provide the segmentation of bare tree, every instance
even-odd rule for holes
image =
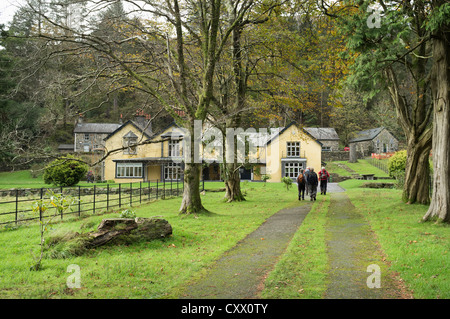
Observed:
[[[191,0],[141,1],[123,0],[125,12],[116,16],[113,25],[114,35],[103,32],[99,32],[94,21],[109,6],[115,2],[105,0],[101,1],[66,0],[59,3],[64,6],[71,6],[83,4],[86,9],[70,24],[59,18],[50,11],[43,11],[33,2],[28,2],[28,8],[40,17],[41,25],[32,36],[46,41],[48,47],[60,42],[66,44],[48,54],[48,58],[75,55],[90,61],[90,68],[71,77],[72,84],[87,89],[92,87],[101,79],[107,79],[118,87],[130,87],[152,97],[173,117],[178,124],[187,130],[191,146],[199,142],[195,140],[194,127],[195,120],[205,121],[213,96],[216,65],[233,32],[251,11],[257,3],[253,0],[235,1],[205,0]],[[204,210],[199,193],[199,180],[202,163],[197,163],[196,147],[191,147],[189,154],[185,154],[184,191],[180,212],[185,213],[197,213]],[[231,18],[225,8],[234,8],[235,16]]]

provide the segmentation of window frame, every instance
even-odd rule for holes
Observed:
[[[300,172],[300,170],[304,168],[304,166],[303,162],[285,162],[284,165],[284,177],[288,177],[293,179],[297,178],[297,177]]]
[[[143,177],[144,170],[143,163],[133,163],[121,162],[117,162],[116,165],[116,178],[131,178],[142,179]]]
[[[171,157],[179,157],[180,155],[180,140],[172,140],[172,139],[168,141],[168,156]]]
[[[176,180],[180,180],[182,173],[182,168],[180,163],[176,163],[174,162],[172,163],[168,163],[164,165],[163,172],[163,176],[165,181],[170,181],[170,180],[174,181]]]
[[[300,150],[301,148],[300,141],[289,141],[287,142],[286,143],[286,157],[291,158],[301,157],[300,156]]]

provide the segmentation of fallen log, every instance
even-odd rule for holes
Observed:
[[[46,246],[46,256],[53,258],[66,258],[70,256],[78,256],[83,254],[89,250],[109,243],[114,244],[132,244],[136,242],[149,241],[169,237],[172,233],[172,227],[166,220],[154,217],[150,218],[139,218],[134,219],[130,218],[118,218],[104,219],[100,224],[95,231],[81,234],[77,232],[67,232],[63,234],[56,234],[47,239]]]
[[[115,239],[122,239],[122,241],[130,242],[142,240],[150,240],[167,237],[172,234],[172,227],[166,220],[157,218],[145,218],[139,217],[134,219],[128,218],[120,218],[104,219],[98,227],[96,232],[89,233],[86,240],[86,248],[94,248],[105,244]]]

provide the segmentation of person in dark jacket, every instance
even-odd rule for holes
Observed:
[[[309,191],[310,199],[311,201],[316,200],[316,196],[318,183],[318,177],[316,173],[314,172],[314,168],[311,168],[308,176],[307,183],[309,187]]]
[[[306,183],[304,174],[302,173],[304,172],[302,169],[297,177],[298,195],[298,200],[304,200],[305,190]]]
[[[89,171],[87,174],[87,183],[93,183],[94,179],[94,176],[92,171]]]
[[[306,167],[306,171],[305,169],[303,176],[304,174],[305,184],[305,192],[307,196],[309,193],[308,178],[310,171],[310,167]]]
[[[322,167],[322,168],[318,175],[319,175],[320,185],[321,194],[326,195],[327,187],[327,183],[330,175],[329,174],[326,170],[325,167]]]

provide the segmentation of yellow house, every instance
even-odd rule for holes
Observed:
[[[266,174],[270,176],[269,182],[280,182],[282,177],[288,177],[295,179],[298,175],[301,169],[306,169],[306,167],[312,167],[317,172],[320,170],[322,163],[321,159],[322,143],[317,140],[309,133],[292,122],[288,126],[279,129],[279,132],[270,138],[259,150],[259,157],[261,162],[265,162],[265,165],[262,163],[256,166],[254,180],[260,180],[262,175]]]
[[[104,164],[104,179],[123,183],[126,182],[135,182],[153,180],[176,180],[181,178],[182,168],[182,156],[180,144],[183,134],[181,130],[174,124],[172,124],[156,134],[151,134],[135,121],[130,120],[124,124],[118,129],[105,138],[105,152],[122,149],[113,153],[106,158]],[[145,144],[134,146],[141,143]]]
[[[157,133],[153,134],[145,129],[141,123],[130,120],[105,138],[105,152],[120,149],[107,157],[104,163],[104,179],[119,182],[134,182],[154,180],[167,181],[181,179],[183,171],[183,143],[184,131],[174,123]],[[264,173],[270,176],[269,182],[280,182],[283,175],[295,179],[300,170],[309,166],[318,171],[321,166],[321,156],[322,144],[306,131],[291,123],[288,127],[276,129],[274,134],[267,134],[256,143],[256,152],[251,153],[246,157],[253,163],[240,168],[241,179],[259,181]],[[220,169],[220,156],[216,153],[216,149],[221,150],[220,144],[215,146],[211,152],[211,145],[215,145],[211,142],[207,148],[202,143],[199,148],[204,165],[202,176],[203,180],[221,180]],[[245,136],[252,136],[251,132]],[[143,145],[135,145],[143,142]]]

